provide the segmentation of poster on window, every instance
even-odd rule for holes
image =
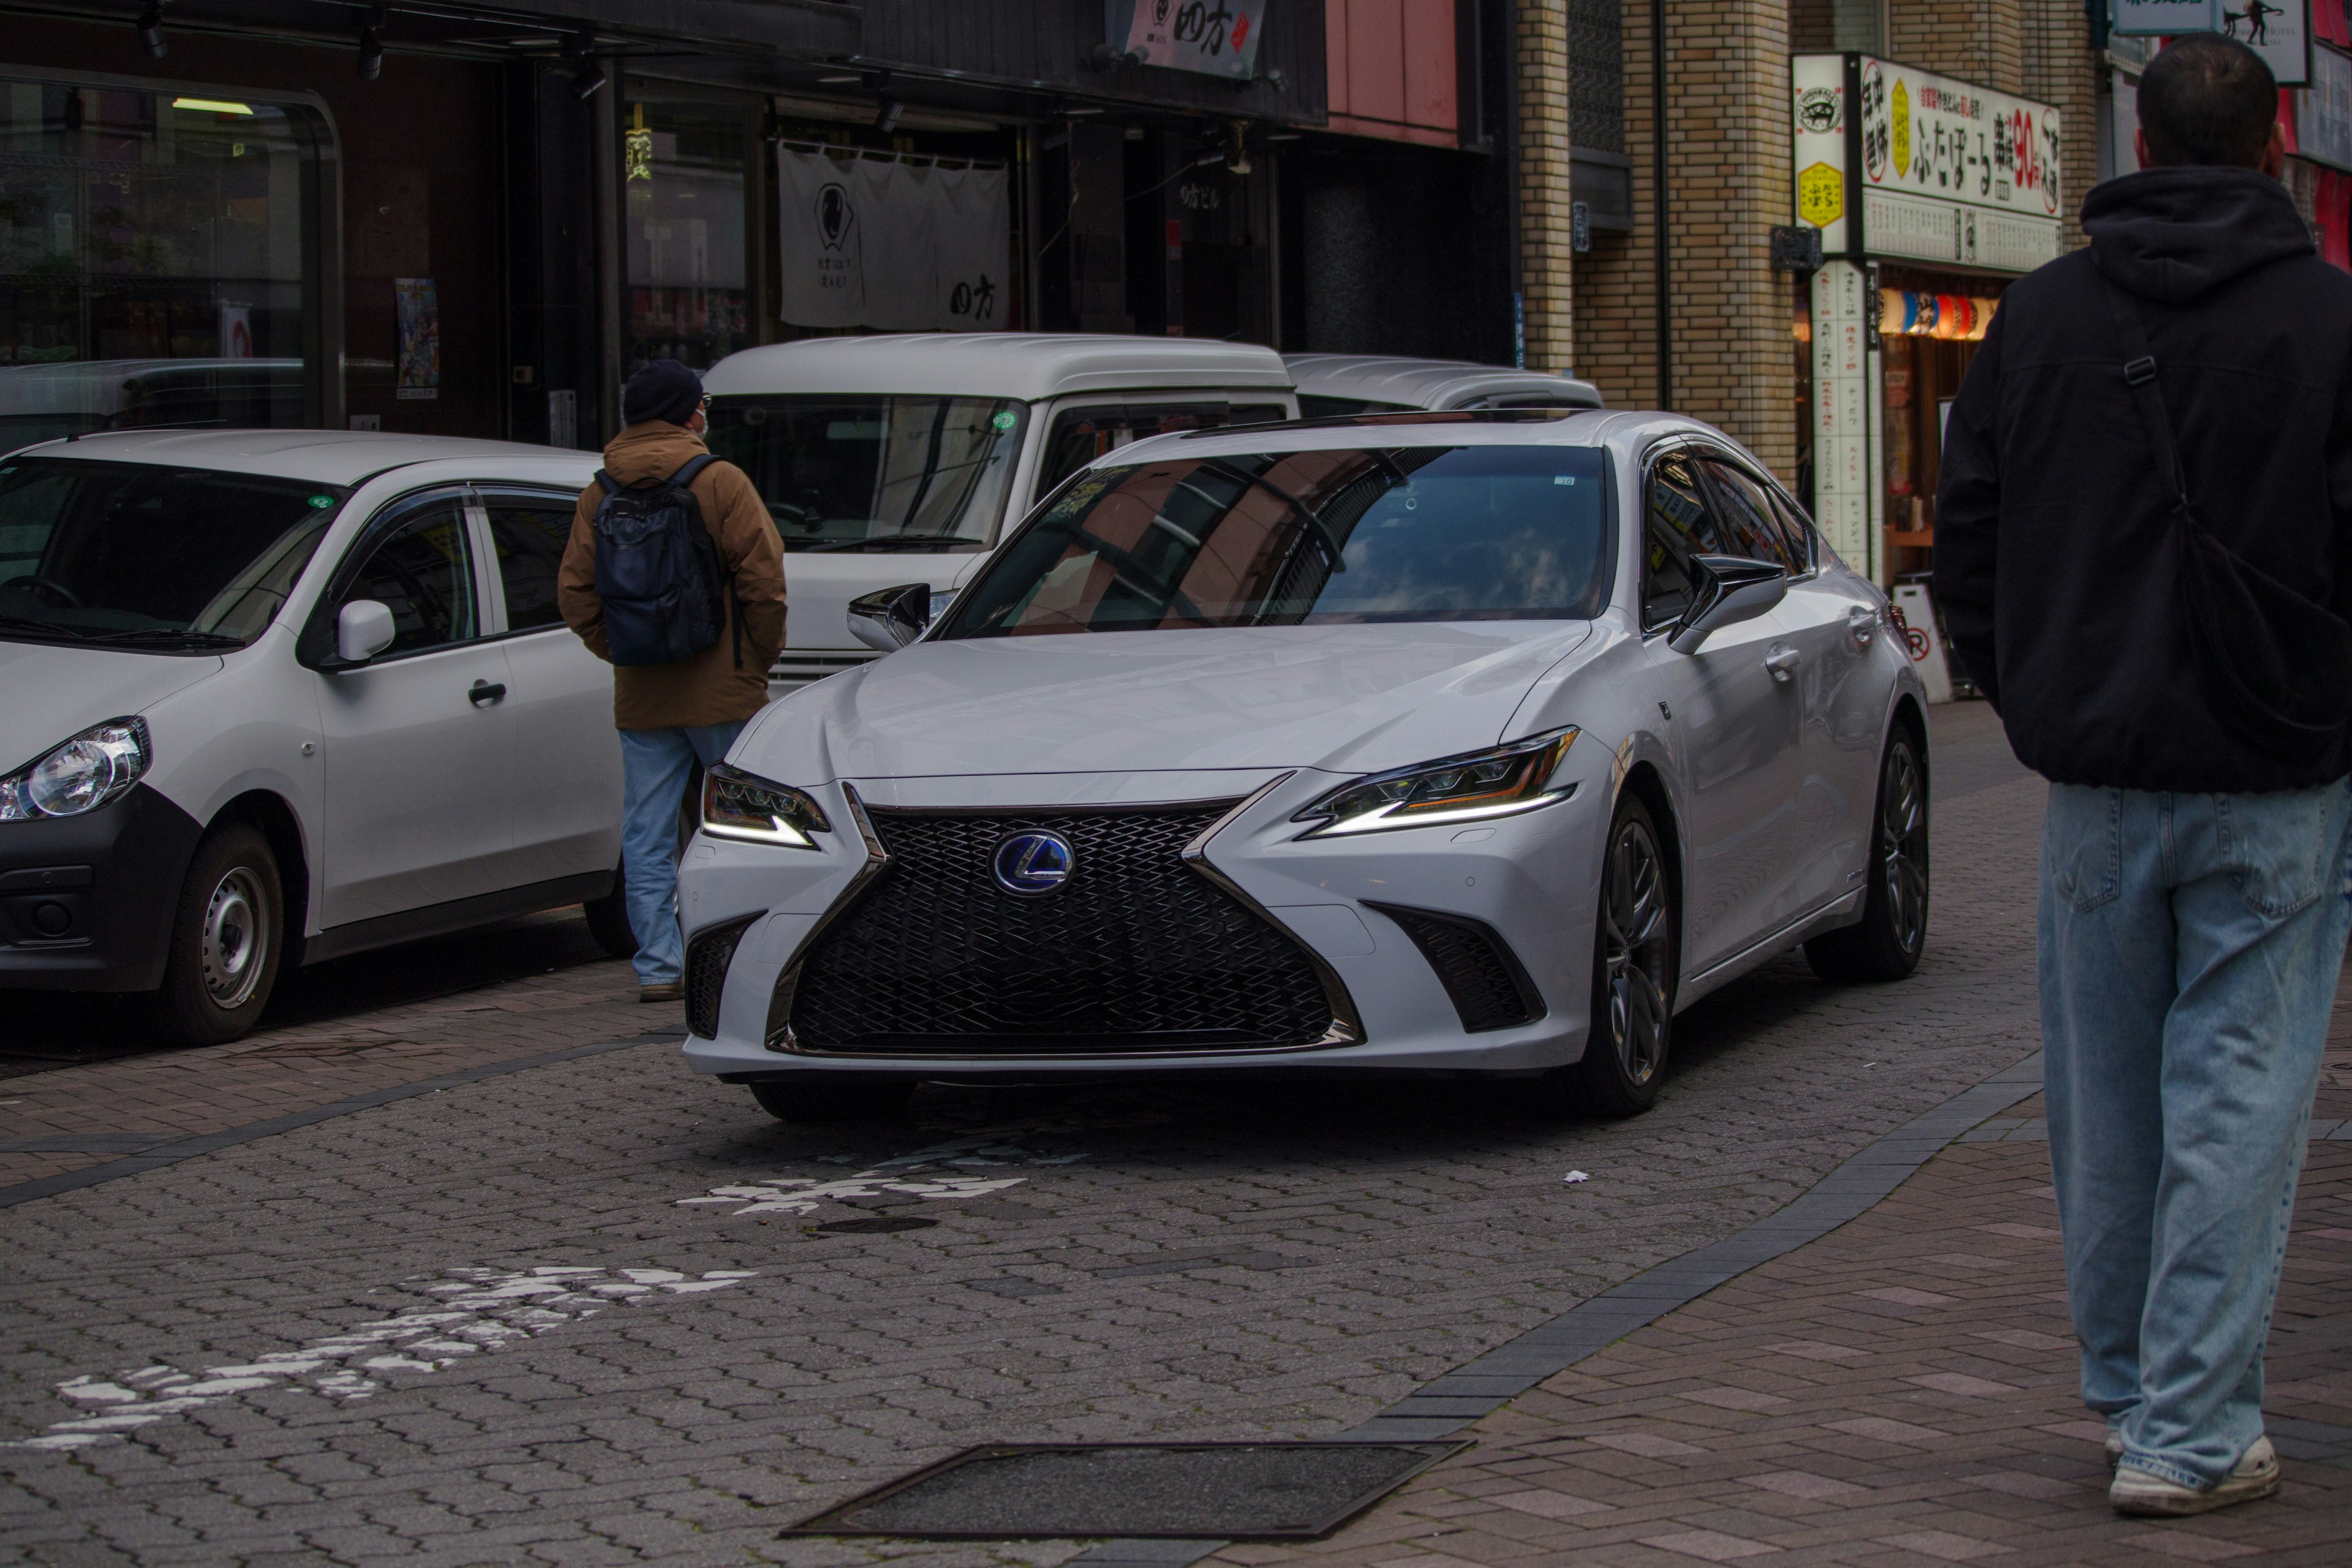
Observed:
[[[1125,47],[1141,64],[1222,76],[1246,81],[1252,79],[1265,0],[1135,0]]]
[[[434,279],[394,279],[397,333],[395,395],[397,400],[436,400],[440,373],[437,299]]]
[[[1011,237],[1008,181],[1003,166],[950,167],[933,162],[870,153],[841,158],[814,146],[778,145],[782,315],[785,321],[803,327],[866,327],[888,331],[1001,331],[1008,323]]]

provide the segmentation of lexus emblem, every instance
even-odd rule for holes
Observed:
[[[1020,896],[1035,896],[1056,891],[1066,882],[1075,867],[1075,854],[1068,840],[1055,832],[1035,830],[1013,833],[1000,841],[993,855],[992,868],[996,882],[1008,892]]]

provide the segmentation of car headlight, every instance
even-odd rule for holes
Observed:
[[[811,834],[831,831],[829,823],[814,799],[800,790],[769,781],[723,763],[710,767],[704,775],[701,829],[711,837],[795,847],[815,848]]]
[[[1293,820],[1318,824],[1303,837],[1339,835],[1481,820],[1533,810],[1567,796],[1575,786],[1553,787],[1553,778],[1580,730],[1569,727],[1504,746],[1372,775],[1328,793],[1296,814]]]
[[[148,769],[151,756],[148,731],[143,720],[134,717],[111,720],[68,740],[29,765],[0,780],[0,822],[79,816],[97,809],[127,792]]]

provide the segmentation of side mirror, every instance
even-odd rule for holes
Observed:
[[[340,659],[347,665],[362,665],[391,645],[397,632],[390,606],[377,600],[354,600],[342,605],[337,618],[336,648]]]
[[[847,606],[847,627],[853,637],[885,654],[894,652],[918,639],[929,626],[931,616],[931,589],[928,584],[913,584],[887,588],[852,600]]]
[[[1779,605],[1787,593],[1788,574],[1781,566],[1743,557],[1703,555],[1693,558],[1704,579],[1680,628],[1670,638],[1669,646],[1677,653],[1693,654],[1714,630],[1764,616]]]

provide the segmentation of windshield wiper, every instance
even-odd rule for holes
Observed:
[[[245,646],[243,638],[190,628],[149,627],[110,632],[85,634],[84,641],[114,646],[137,646],[167,645],[198,648],[236,648]]]
[[[58,637],[77,640],[86,640],[89,634],[79,629],[58,624],[11,616],[0,616],[0,631],[15,631]]]
[[[937,533],[898,533],[859,539],[830,541],[802,546],[802,552],[928,548],[935,549],[944,544],[971,544],[978,542],[956,535]]]

